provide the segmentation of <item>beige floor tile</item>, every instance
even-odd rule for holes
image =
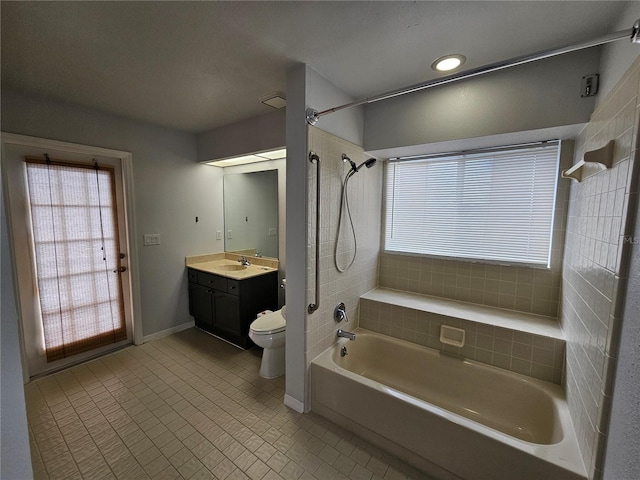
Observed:
[[[132,347],[29,383],[25,389],[35,479],[73,478],[131,480],[143,479],[248,480],[388,480],[423,479],[427,477],[336,425],[313,414],[298,414],[283,406],[284,378],[266,380],[259,377],[260,350],[241,351],[196,329],[192,329],[137,347]]]
[[[171,463],[176,469],[189,460],[196,457],[185,447],[183,447],[172,455],[169,459]]]
[[[205,468],[203,464],[195,457],[192,457],[181,465],[177,469],[183,478],[188,479],[190,478],[203,468]]]
[[[139,464],[145,467],[162,455],[161,451],[155,446],[151,446],[151,447],[135,456],[136,459]]]
[[[260,480],[268,473],[270,469],[265,463],[258,459],[246,470],[247,475],[253,480]]]

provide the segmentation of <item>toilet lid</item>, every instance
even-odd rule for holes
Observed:
[[[253,321],[250,327],[250,329],[256,333],[266,334],[267,333],[277,333],[285,330],[286,322],[279,310],[262,316]]]

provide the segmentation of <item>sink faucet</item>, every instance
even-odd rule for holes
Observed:
[[[341,329],[337,329],[337,337],[340,338],[348,338],[350,341],[354,341],[356,338],[356,334]]]
[[[250,262],[248,261],[246,256],[241,256],[238,260],[238,262],[242,264],[244,266],[250,266]]]

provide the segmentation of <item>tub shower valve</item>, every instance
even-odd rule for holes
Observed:
[[[342,321],[348,322],[348,319],[344,302],[341,302],[335,307],[334,312],[334,319],[338,324]]]

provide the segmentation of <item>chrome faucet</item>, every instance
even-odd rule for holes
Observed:
[[[348,338],[350,341],[354,341],[356,338],[356,334],[341,329],[337,329],[337,337],[340,338]]]
[[[238,262],[242,264],[244,266],[250,266],[250,262],[248,261],[246,256],[241,256],[238,260]]]

